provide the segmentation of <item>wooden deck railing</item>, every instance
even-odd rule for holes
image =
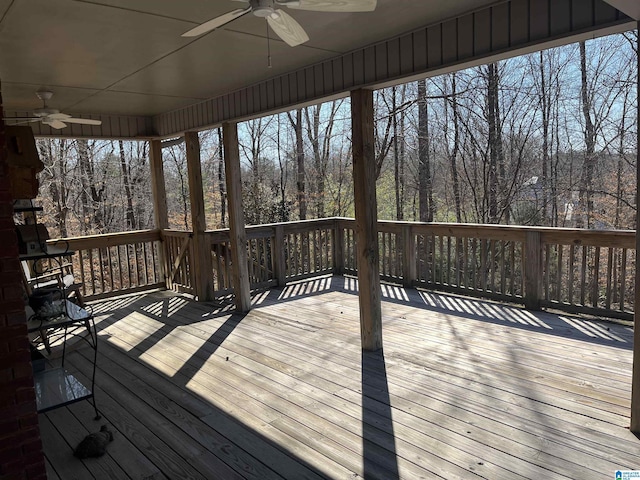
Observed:
[[[161,235],[159,230],[141,231],[79,237],[52,240],[47,243],[68,246],[69,250],[74,251],[72,262],[74,277],[83,284],[82,292],[86,299],[95,299],[165,286],[162,261]]]
[[[414,287],[421,287],[523,304],[530,309],[548,308],[631,319],[633,314],[635,258],[635,231],[608,231],[487,225],[379,221],[379,267],[382,280]],[[182,292],[195,294],[195,277],[191,261],[194,256],[191,232],[170,230],[148,231],[67,239],[69,248],[76,251],[73,258],[76,274],[85,285],[85,295],[92,298],[162,286]],[[247,246],[250,283],[253,288],[266,287],[328,273],[357,274],[355,228],[354,219],[330,218],[324,219],[253,226],[247,227]],[[219,297],[233,292],[229,230],[206,231],[211,245],[214,294]]]

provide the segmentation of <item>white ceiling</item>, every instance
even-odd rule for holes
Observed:
[[[244,5],[228,0],[0,0],[0,78],[5,110],[27,112],[41,105],[34,92],[45,87],[55,93],[49,105],[68,113],[86,114],[153,115],[183,107],[393,37],[497,2],[493,0],[378,0],[377,11],[364,13],[323,13],[289,10],[310,35],[309,43],[292,48],[271,35],[272,68],[267,67],[267,30],[265,20],[248,15],[206,35],[193,39],[180,37],[182,33],[198,24]]]

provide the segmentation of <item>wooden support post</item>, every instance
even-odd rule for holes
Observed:
[[[164,230],[168,228],[168,215],[162,155],[162,149],[160,140],[153,140],[149,142],[151,183],[154,211],[155,227],[161,231],[161,242],[158,253],[159,255],[160,275],[165,281],[165,287],[170,288],[170,282],[167,276],[170,269],[166,262],[169,257],[164,240]]]
[[[636,249],[635,282],[634,315],[634,332],[633,355],[632,386],[630,431],[636,434],[640,434],[640,269],[637,261],[640,250],[640,237],[638,233],[640,229],[640,209],[637,209],[636,226]],[[636,166],[637,170],[636,185],[636,205],[639,205],[640,195],[638,185],[640,182],[640,156],[637,151],[637,157]],[[637,92],[640,92],[640,52],[636,52],[636,58],[638,73],[638,88]],[[640,150],[640,129],[638,129],[638,140],[637,144]],[[640,118],[640,101],[637,101],[638,111],[638,118]],[[640,30],[640,21],[637,26]]]
[[[248,312],[251,308],[250,284],[248,270],[247,241],[242,204],[241,175],[237,128],[237,123],[223,123],[223,135],[225,170],[228,201],[232,263],[233,264],[232,281],[235,294],[235,301],[236,309],[241,312]]]
[[[193,248],[194,254],[191,258],[195,282],[195,290],[199,301],[208,301],[213,300],[213,277],[211,247],[210,241],[206,232],[206,223],[203,190],[200,156],[200,146],[197,132],[184,132],[187,162],[193,236]]]
[[[415,281],[417,276],[416,269],[416,251],[415,236],[411,224],[405,224],[402,231],[403,245],[403,283],[405,287],[413,287]]]
[[[525,307],[530,310],[540,310],[540,302],[542,290],[542,277],[543,273],[541,236],[540,232],[527,232],[524,249],[524,295]]]
[[[160,140],[152,140],[150,143],[150,160],[151,182],[154,207],[154,215],[156,228],[163,230],[168,228],[168,216],[165,184],[162,154],[162,148]]]
[[[284,226],[280,224],[275,227],[275,240],[273,248],[274,264],[275,275],[279,286],[283,288],[286,284],[286,263],[285,258],[284,235]]]
[[[379,273],[379,258],[377,220],[376,182],[375,173],[373,91],[360,89],[351,92],[353,152],[353,170],[356,224],[356,240],[362,349],[369,351],[382,350],[382,329],[381,296]]]

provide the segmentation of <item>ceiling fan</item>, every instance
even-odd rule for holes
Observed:
[[[45,90],[36,91],[36,95],[43,103],[43,107],[33,110],[33,117],[12,117],[4,118],[4,120],[20,123],[40,122],[45,125],[47,125],[54,129],[61,129],[66,127],[67,123],[71,123],[89,125],[100,125],[103,123],[99,120],[79,118],[75,118],[70,115],[62,113],[58,110],[47,107],[47,101],[53,97],[53,92]]]
[[[376,9],[377,0],[232,0],[248,3],[248,7],[234,10],[210,20],[182,34],[183,37],[195,37],[216,29],[248,13],[266,19],[272,30],[285,42],[292,47],[302,44],[309,40],[308,35],[299,23],[283,10],[275,8],[283,6],[293,9],[323,12],[368,12]]]

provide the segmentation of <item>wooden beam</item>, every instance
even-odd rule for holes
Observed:
[[[406,224],[402,226],[403,254],[402,259],[403,283],[405,287],[413,287],[417,276],[416,261],[416,246],[415,237],[411,224]]]
[[[633,364],[631,408],[631,412],[630,431],[636,434],[640,434],[640,270],[636,259],[635,274],[634,322]],[[637,209],[636,224],[636,258],[638,258],[638,252],[640,252],[640,236],[638,232],[640,229],[640,209]],[[636,183],[636,205],[640,198],[640,192],[638,185],[640,182],[640,161],[636,161],[637,172]],[[640,92],[640,56],[637,51],[636,59],[638,72],[637,83],[638,88],[637,92]],[[639,128],[637,133],[638,139],[637,145],[640,146],[640,130]],[[640,102],[637,101],[638,115],[640,119]],[[637,26],[640,30],[640,21]]]
[[[206,224],[202,178],[200,156],[200,146],[197,132],[184,132],[187,162],[193,236],[194,254],[191,265],[195,274],[195,290],[199,301],[208,301],[213,300],[213,275],[211,253],[211,245],[206,230]]]
[[[154,206],[154,216],[156,228],[162,230],[168,228],[168,215],[166,194],[162,154],[162,149],[160,140],[153,140],[149,142],[150,144],[150,166],[152,193]]]
[[[379,262],[375,165],[373,91],[360,89],[351,92],[353,152],[353,168],[356,226],[356,243],[358,272],[361,333],[362,349],[368,351],[374,351],[382,349],[381,293],[379,275]]]
[[[168,211],[167,206],[161,142],[158,140],[153,140],[149,142],[151,180],[153,204],[154,208],[154,217],[156,228],[162,231],[168,228]],[[159,276],[164,279],[165,287],[170,289],[170,282],[167,277],[169,267],[166,260],[169,256],[166,250],[166,243],[162,241],[158,245],[158,250],[160,270]]]
[[[248,312],[251,308],[250,284],[249,282],[247,248],[247,240],[242,203],[241,176],[237,127],[237,123],[222,123],[225,169],[229,215],[231,249],[233,269],[232,276],[232,282],[235,294],[235,301],[236,309],[241,312]]]

